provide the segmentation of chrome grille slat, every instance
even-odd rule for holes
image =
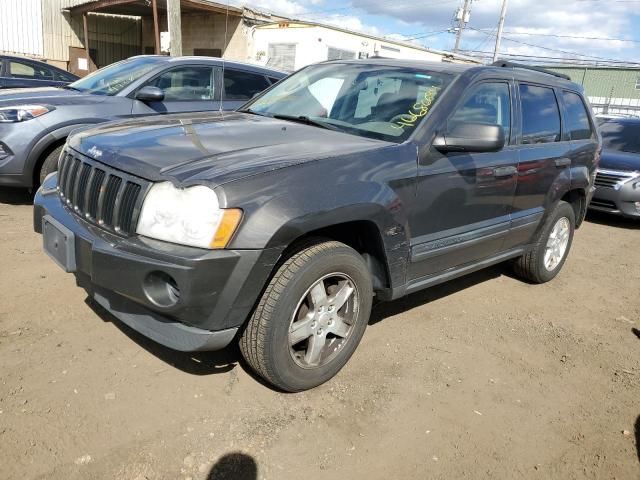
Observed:
[[[70,170],[67,187],[67,204],[73,208],[74,196],[79,178],[78,172],[81,166],[80,160],[74,157],[73,162]]]
[[[620,183],[633,177],[635,173],[629,172],[610,170],[597,170],[595,181],[595,185],[597,186],[609,188],[616,188]]]
[[[59,195],[68,208],[87,221],[98,225],[117,234],[125,236],[134,234],[144,194],[150,185],[147,181],[116,170],[82,155],[69,150],[65,152],[60,162],[58,181],[58,189]]]

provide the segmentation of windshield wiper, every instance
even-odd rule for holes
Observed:
[[[318,121],[310,119],[309,117],[303,115],[299,116],[282,114],[273,114],[272,118],[289,121],[306,124],[307,125],[314,126],[335,131],[340,131],[341,129],[333,125]]]
[[[81,90],[77,88],[73,87],[70,85],[62,85],[58,87],[60,88],[70,90],[72,90],[80,92]]]
[[[255,111],[250,108],[247,108],[243,109],[239,109],[235,111],[242,113],[246,113],[261,116],[269,116],[267,114]]]

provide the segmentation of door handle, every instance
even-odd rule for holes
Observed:
[[[571,159],[564,157],[563,158],[559,158],[554,161],[556,167],[561,168],[563,168],[571,165]]]
[[[493,176],[497,178],[504,177],[509,177],[515,175],[517,172],[517,168],[514,166],[506,166],[502,167],[498,167],[494,168],[493,172]]]

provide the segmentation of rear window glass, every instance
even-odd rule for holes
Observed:
[[[568,131],[571,140],[577,140],[590,139],[592,135],[591,127],[588,114],[585,106],[580,96],[574,93],[564,91],[562,94],[567,113],[566,124],[566,130]]]
[[[264,76],[241,71],[226,69],[224,73],[225,100],[248,100],[271,85]]]
[[[640,122],[631,122],[627,123],[609,120],[604,122],[600,127],[600,131],[603,139],[603,148],[608,149],[634,153],[640,153]]]
[[[560,141],[560,114],[554,91],[549,88],[525,84],[521,84],[519,88],[522,108],[522,144],[533,144],[555,142]]]

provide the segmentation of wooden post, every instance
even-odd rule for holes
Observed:
[[[180,0],[167,0],[167,15],[168,27],[170,42],[170,56],[182,56],[181,15]]]
[[[152,6],[153,16],[154,28],[155,50],[155,54],[158,55],[161,53],[160,48],[161,48],[160,43],[160,35],[158,19],[157,0],[152,0]]]
[[[88,24],[88,15],[85,11],[83,14],[83,29],[84,41],[87,58],[87,71],[90,72],[91,70],[91,66],[90,49],[89,45]]]

